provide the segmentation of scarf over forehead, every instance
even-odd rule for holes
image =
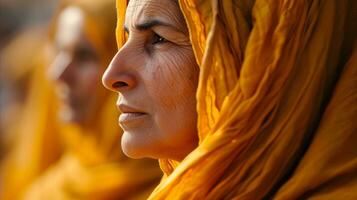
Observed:
[[[161,167],[167,176],[157,187],[149,199],[254,199],[271,198],[280,199],[323,198],[325,194],[332,199],[357,199],[357,148],[357,126],[355,122],[357,118],[357,58],[355,44],[356,32],[356,3],[352,0],[254,0],[194,0],[180,0],[180,6],[189,28],[191,41],[200,70],[197,100],[199,146],[180,163],[169,160],[160,160]],[[125,43],[125,34],[122,29],[127,1],[117,0],[118,21],[116,34],[119,48]]]

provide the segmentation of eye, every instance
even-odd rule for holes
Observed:
[[[152,45],[162,44],[163,43],[167,42],[167,40],[159,35],[155,33],[152,38]]]

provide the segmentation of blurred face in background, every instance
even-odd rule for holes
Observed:
[[[100,82],[101,71],[99,58],[94,48],[91,44],[86,35],[84,29],[85,18],[83,12],[77,7],[68,7],[60,13],[56,30],[55,39],[55,44],[57,48],[57,55],[49,70],[51,78],[57,80],[57,92],[62,104],[60,110],[60,118],[66,122],[71,122],[81,124],[85,122],[95,102],[98,82]]]
[[[124,131],[122,138],[122,146],[124,153],[133,158],[149,157],[156,158],[166,158],[181,160],[197,146],[197,134],[196,123],[197,119],[195,94],[197,86],[199,69],[193,53],[185,20],[176,1],[144,0],[130,0],[126,13],[125,24],[125,29],[128,34],[128,39],[126,43],[116,54],[103,77],[103,82],[105,86],[119,94],[117,105],[122,113],[119,118],[119,123]]]

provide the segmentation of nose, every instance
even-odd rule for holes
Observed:
[[[108,67],[104,73],[102,77],[102,82],[103,84],[106,88],[115,92],[119,92],[121,93],[132,89],[136,86],[137,82],[134,74],[128,69],[127,65],[128,65],[125,60],[122,56],[120,50],[113,58],[111,62]]]
[[[71,67],[73,60],[70,54],[64,52],[60,52],[55,58],[48,70],[48,74],[50,78],[51,79],[57,81],[70,82],[71,78],[71,69],[74,67]]]

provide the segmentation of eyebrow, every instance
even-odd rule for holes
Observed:
[[[134,25],[135,29],[139,30],[140,31],[144,31],[152,28],[156,26],[164,26],[172,28],[176,30],[177,30],[174,26],[168,23],[163,22],[159,20],[155,20],[156,19],[152,20],[146,21],[145,22],[138,24]],[[124,25],[124,28],[125,32],[129,33],[129,31],[128,27]]]

